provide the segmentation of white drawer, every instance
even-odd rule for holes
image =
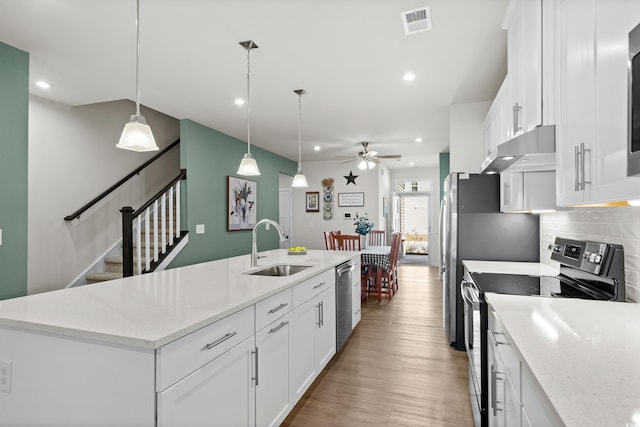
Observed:
[[[292,310],[292,289],[288,289],[259,302],[255,306],[255,331],[257,332],[272,322],[278,319]]]
[[[495,325],[499,331],[489,330],[488,335],[488,345],[493,345],[495,353],[502,359],[506,373],[508,376],[519,399],[521,399],[521,385],[520,362],[519,355],[513,344],[512,340],[507,333],[503,330],[502,326],[498,318],[498,323]]]
[[[156,357],[156,391],[160,392],[246,339],[254,334],[254,305],[242,310],[166,345],[157,350]]]
[[[297,285],[293,289],[293,306],[294,308],[309,300],[321,292],[335,285],[335,269],[330,269],[320,274]]]

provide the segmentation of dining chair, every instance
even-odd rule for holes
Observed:
[[[369,232],[368,241],[368,245],[371,246],[385,246],[385,231],[381,230],[373,230]]]
[[[368,293],[375,293],[379,302],[382,298],[382,294],[388,294],[390,299],[393,297],[398,288],[397,281],[397,267],[400,243],[401,239],[400,233],[396,232],[392,234],[392,241],[389,256],[389,267],[387,268],[376,267],[371,274],[375,278],[373,286],[367,279],[368,289]]]
[[[333,236],[341,234],[342,233],[338,230],[339,231],[334,231],[324,232],[324,236],[325,246],[326,250],[335,250]]]
[[[338,235],[334,235],[333,241],[335,250],[354,251],[361,251],[360,239],[360,235],[344,235],[340,234]]]

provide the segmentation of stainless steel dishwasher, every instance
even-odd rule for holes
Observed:
[[[340,350],[344,343],[348,338],[352,330],[352,280],[354,265],[351,260],[336,267],[336,346],[336,352]]]

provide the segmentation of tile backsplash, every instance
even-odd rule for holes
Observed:
[[[578,208],[571,210],[540,214],[540,262],[551,265],[556,262],[550,259],[549,246],[557,236],[574,239],[580,239],[620,244],[624,247],[625,257],[626,298],[634,302],[640,302],[640,207],[617,207],[615,208]]]

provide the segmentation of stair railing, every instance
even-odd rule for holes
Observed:
[[[65,221],[71,221],[80,217],[83,213],[106,197],[130,179],[137,175],[149,165],[180,143],[180,139],[178,139],[154,156],[110,187],[73,213],[64,217]]]
[[[153,271],[184,236],[187,232],[180,232],[180,181],[186,178],[186,169],[182,169],[178,176],[138,209],[134,210],[131,206],[125,206],[119,211],[122,213],[123,277],[127,277]],[[150,240],[153,234],[153,241]]]

